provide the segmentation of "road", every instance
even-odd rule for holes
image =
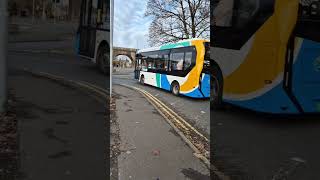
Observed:
[[[45,78],[41,78],[19,71],[9,70],[9,83],[10,91],[14,96],[14,111],[17,115],[19,140],[19,174],[24,174],[18,179],[27,179],[40,180],[45,179],[52,180],[59,179],[64,180],[79,179],[105,179],[106,175],[106,163],[104,159],[106,146],[105,141],[106,137],[105,132],[106,131],[105,124],[106,120],[104,115],[106,110],[105,103],[100,103],[86,93],[77,89],[70,87],[65,84],[56,83]]]
[[[268,116],[244,110],[231,106],[224,110],[220,111],[211,111],[212,125],[212,142],[214,147],[212,152],[215,165],[222,171],[233,179],[273,180],[283,179],[294,180],[309,180],[320,179],[319,168],[320,154],[319,156],[320,148],[319,140],[320,136],[320,121],[319,117],[308,117],[304,116],[296,117],[290,117]]]
[[[84,59],[72,54],[73,45],[74,45],[72,41],[54,41],[50,42],[36,42],[14,43],[9,44],[8,51],[9,49],[9,68],[18,69],[24,69],[26,68],[36,72],[45,72],[64,77],[70,80],[85,81],[99,86],[108,89],[110,84],[109,77],[102,74],[96,69],[95,65],[88,60]],[[53,53],[48,52],[49,48]]]
[[[73,41],[64,41],[10,43],[8,48],[9,84],[18,98],[20,104],[17,110],[19,114],[24,113],[34,113],[32,121],[23,116],[19,118],[20,167],[20,171],[26,175],[21,179],[91,179],[105,179],[107,176],[105,156],[106,150],[108,146],[105,140],[108,137],[106,133],[107,129],[105,116],[106,110],[105,103],[98,102],[92,97],[87,94],[80,91],[65,87],[51,81],[44,79],[40,79],[20,72],[21,70],[28,69],[36,73],[43,72],[61,76],[68,80],[83,81],[96,85],[104,89],[108,89],[109,85],[109,77],[100,73],[90,61],[80,58],[72,53]],[[22,104],[27,101],[29,104]],[[67,107],[68,110],[63,110]]]
[[[195,127],[203,134],[208,138],[210,134],[210,104],[208,99],[204,99],[200,100],[186,97],[179,96],[179,97],[175,96],[169,92],[164,90],[159,89],[151,86],[143,85],[139,84],[138,81],[133,78],[134,77],[133,72],[129,72],[121,73],[120,69],[119,72],[115,72],[112,76],[112,80],[113,84],[125,84],[140,88],[145,90],[149,92],[158,98],[163,102],[174,110],[186,120]]]
[[[10,71],[28,69],[35,72],[43,72],[52,74],[63,77],[69,80],[80,81],[84,81],[108,90],[110,84],[109,77],[100,73],[96,68],[94,64],[87,60],[74,55],[72,50],[73,42],[69,40],[64,41],[36,42],[9,43],[9,67]],[[145,140],[149,140],[151,145],[161,150],[161,157],[168,157],[169,159],[160,161],[156,160],[156,169],[152,168],[154,173],[149,176],[157,175],[157,177],[176,177],[180,179],[209,179],[208,170],[202,162],[194,156],[192,151],[173,131],[160,114],[155,113],[155,109],[149,105],[147,111],[144,115],[149,114],[147,119],[140,119],[146,124],[151,123],[147,126],[155,129],[147,136],[145,136]],[[209,137],[209,112],[208,101],[197,101],[182,97],[173,97],[170,93],[154,88],[145,86],[144,88],[167,104],[173,107],[173,109],[188,119],[194,119],[193,123],[202,122],[197,124],[203,126],[203,131]],[[153,158],[152,152],[148,149],[143,148],[144,141],[138,140],[136,146],[143,149],[132,153],[131,156],[137,154],[133,159],[143,158],[145,153],[149,153]],[[132,78],[132,74],[126,74],[127,78],[123,79],[123,75],[117,79],[117,76],[113,80],[113,84],[122,83],[140,86]],[[127,144],[127,140],[133,135],[128,131],[123,130],[130,124],[122,124],[120,120],[120,135],[122,143]],[[131,99],[131,106],[135,104],[134,100],[138,98],[140,103],[145,104],[149,101],[143,100],[143,96],[135,92],[131,92],[139,96],[129,97],[120,101],[126,101]],[[123,111],[121,107],[117,111],[117,119],[132,117],[125,114],[135,112]],[[170,174],[165,175],[165,168],[161,171],[160,167],[163,167],[167,163],[172,164],[166,169],[171,170]],[[132,171],[130,176],[135,177],[143,177],[143,174],[134,174],[135,171]],[[120,167],[120,173],[127,169]],[[125,154],[121,154],[121,158],[127,158]],[[126,160],[120,161],[119,166],[124,165],[120,162],[127,162]],[[141,165],[148,168],[151,164]],[[153,124],[149,121],[150,118],[154,120]],[[161,141],[157,142],[158,137],[161,137]],[[111,164],[111,166],[118,166],[118,164]],[[152,139],[147,137],[155,137]]]

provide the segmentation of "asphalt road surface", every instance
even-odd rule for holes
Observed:
[[[77,93],[78,91],[71,88],[66,88],[48,80],[33,78],[36,80],[31,80],[26,77],[28,75],[18,74],[24,69],[28,69],[37,73],[42,72],[49,73],[63,77],[68,80],[83,81],[108,89],[109,85],[109,76],[104,75],[97,70],[94,64],[87,60],[83,59],[72,53],[73,41],[59,41],[57,42],[10,43],[8,49],[8,61],[10,80],[9,84],[16,90],[15,94],[21,100],[38,104],[35,107],[29,104],[23,105],[24,109],[18,109],[18,113],[34,111],[39,114],[39,118],[34,118],[31,122],[27,121],[23,117],[20,119],[20,150],[21,154],[20,161],[20,171],[25,174],[23,179],[91,179],[103,179],[107,178],[105,156],[105,152],[108,147],[105,143],[107,132],[107,128],[105,125],[105,104],[97,102],[94,98],[85,94]],[[40,110],[49,108],[49,112],[62,109],[65,107],[71,107],[68,113],[45,114]],[[54,174],[53,177],[47,177],[48,174]],[[51,54],[48,50],[54,50]],[[30,95],[35,92],[40,93]]]
[[[14,96],[15,107],[14,111],[17,115],[19,140],[19,179],[28,180],[54,180],[58,179],[63,180],[68,180],[107,179],[105,155],[106,149],[105,107],[105,103],[100,103],[86,93],[82,91],[41,78],[36,77],[29,74],[10,70],[9,73],[9,86]]]
[[[70,39],[65,41],[39,42],[10,43],[8,48],[9,54],[9,68],[18,69],[22,69],[26,68],[33,71],[38,72],[44,72],[49,73],[63,77],[70,80],[85,81],[99,86],[103,88],[109,89],[110,84],[109,77],[104,75],[98,71],[95,65],[88,60],[79,57],[71,53],[73,52],[74,44]],[[54,53],[48,53],[47,50],[50,50]]]
[[[169,92],[161,89],[146,85],[142,85],[138,83],[138,82],[134,77],[133,72],[127,72],[125,73],[117,72],[112,74],[112,84],[124,84],[133,86],[138,87],[147,91],[158,98],[164,103],[170,107],[181,116],[200,131],[203,134],[208,138],[210,134],[210,104],[208,99],[194,99],[186,97],[180,96],[176,96]]]
[[[232,106],[222,111],[211,111],[212,124],[211,128],[213,128],[212,134],[213,150],[213,157],[215,164],[220,170],[234,179],[252,180],[309,180],[320,179],[319,167],[320,155],[319,156],[320,148],[319,140],[320,136],[320,117],[308,117],[304,116],[296,117],[290,117],[268,116],[243,110]]]

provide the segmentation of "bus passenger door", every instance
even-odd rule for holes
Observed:
[[[140,75],[140,69],[141,59],[138,59],[138,55],[137,57],[135,65],[134,76],[135,79],[139,79]]]
[[[97,0],[82,0],[81,9],[81,16],[79,32],[80,38],[79,50],[79,54],[87,57],[94,58],[95,51],[96,35],[96,23],[97,11],[96,11],[98,3]]]

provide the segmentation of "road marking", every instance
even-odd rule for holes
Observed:
[[[158,99],[146,91],[136,87],[122,84],[119,85],[132,89],[136,90],[145,96],[146,98],[156,109],[166,120],[171,126],[189,146],[195,152],[194,156],[198,158],[204,162],[210,170],[222,180],[230,180],[230,178],[217,169],[213,164],[210,164],[210,162],[206,156],[203,151],[199,150],[197,146],[200,144],[194,144],[187,136],[191,137],[190,134],[186,136],[184,132],[179,129],[182,129],[188,132],[192,131],[200,137],[207,143],[209,143],[209,140],[186,121],[180,116]],[[74,86],[75,85],[85,89],[90,90],[101,96],[105,98],[110,98],[107,90],[87,82],[81,81],[68,80],[61,76],[54,75],[49,73],[42,72],[36,73],[31,71],[25,68],[24,71],[32,74],[38,76],[57,81],[60,81],[64,83],[68,83],[69,85]],[[171,121],[174,120],[174,122]]]
[[[185,120],[170,108],[158,99],[152,95],[148,92],[140,88],[128,85],[122,84],[118,84],[120,85],[137,91],[147,98],[146,99],[156,108],[156,109],[164,118],[168,123],[180,136],[189,146],[194,152],[194,156],[195,156],[204,162],[209,169],[222,180],[230,180],[230,178],[217,169],[213,164],[210,164],[210,162],[206,156],[205,152],[202,150],[198,148],[200,144],[195,143],[193,139],[189,136],[191,131],[197,135],[201,138],[209,145],[209,140],[191,125]]]
[[[76,86],[90,91],[93,92],[99,96],[104,98],[106,99],[110,98],[107,90],[92,84],[87,82],[81,81],[68,80],[61,76],[56,75],[44,72],[38,72],[38,73],[30,71],[31,70],[25,69],[24,70],[24,71],[32,74],[38,76],[53,80],[62,82],[63,83],[67,83],[72,86]]]

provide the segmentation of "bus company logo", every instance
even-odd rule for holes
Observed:
[[[320,55],[314,62],[314,67],[315,71],[320,72]]]

